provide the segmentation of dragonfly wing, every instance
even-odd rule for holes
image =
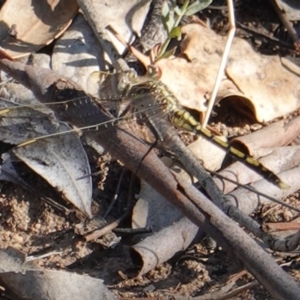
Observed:
[[[18,144],[26,139],[33,138],[45,134],[53,133],[57,130],[58,126],[54,121],[54,116],[52,112],[53,120],[50,119],[51,112],[48,108],[48,113],[45,113],[47,108],[44,109],[44,112],[28,107],[21,106],[3,99],[0,99],[0,137],[1,141],[13,145]]]
[[[69,133],[64,135],[60,135],[50,138],[39,140],[26,146],[12,149],[13,153],[33,170],[47,181],[52,186],[57,190],[62,193],[65,198],[86,214],[91,217],[92,182],[90,176],[85,176],[91,174],[88,158],[79,138],[75,133]],[[17,106],[17,109],[12,109],[7,111],[0,115],[0,141],[14,145],[19,144],[29,139],[51,134],[61,131],[71,130],[67,124],[57,122],[54,117],[37,110],[27,107]]]

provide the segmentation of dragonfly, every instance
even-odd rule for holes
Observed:
[[[215,135],[208,129],[203,127],[184,107],[180,105],[179,101],[175,95],[170,91],[166,85],[156,78],[150,77],[144,77],[130,76],[126,84],[123,83],[122,91],[125,90],[124,97],[132,99],[133,105],[137,111],[144,110],[143,114],[148,115],[148,119],[157,114],[165,114],[171,124],[175,127],[192,132],[196,135],[200,135],[207,139],[224,150],[235,159],[243,163],[256,172],[268,181],[282,189],[288,189],[289,185],[284,182],[275,174],[254,158],[246,154],[232,146]],[[155,123],[155,118],[151,121]],[[155,124],[151,125],[155,128]]]
[[[256,172],[271,183],[282,189],[286,189],[290,187],[281,180],[278,176],[268,169],[257,160],[235,148],[215,135],[209,130],[203,127],[179,102],[175,95],[169,90],[167,86],[154,76],[138,76],[132,71],[113,74],[100,72],[92,76],[99,76],[99,99],[94,99],[96,102],[109,104],[108,110],[115,113],[113,120],[93,124],[76,129],[70,129],[66,131],[56,132],[28,139],[18,144],[17,147],[22,147],[41,139],[46,139],[78,130],[82,132],[86,130],[105,130],[111,126],[115,126],[138,119],[143,120],[150,123],[155,130],[157,119],[162,117],[167,119],[170,125],[202,136],[223,149],[235,159],[243,163]],[[64,109],[75,104],[85,106],[83,99],[73,99],[67,101],[44,104],[48,107],[60,105]],[[29,105],[6,107],[0,111],[0,119],[5,118],[7,113],[13,111],[17,113],[20,108],[33,107]],[[164,137],[157,134],[156,137],[162,141]]]

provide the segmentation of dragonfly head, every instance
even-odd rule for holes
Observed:
[[[120,73],[120,77],[118,81],[117,88],[119,92],[125,92],[126,90],[130,90],[131,87],[136,83],[138,78],[137,74],[134,70],[130,70],[122,73]]]

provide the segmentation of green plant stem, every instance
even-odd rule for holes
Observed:
[[[168,34],[168,37],[161,47],[159,51],[158,57],[158,61],[165,52],[172,38],[171,35],[172,30],[178,26],[182,18],[185,14],[190,1],[189,0],[185,0],[185,1],[180,10],[180,14],[177,17],[175,21],[174,25],[172,29]]]

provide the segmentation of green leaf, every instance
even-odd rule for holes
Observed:
[[[162,6],[162,17],[165,17],[170,13],[170,9],[167,2],[165,1]]]
[[[168,15],[165,19],[165,17],[163,17],[163,22],[164,26],[168,33],[170,33],[171,32],[173,27],[174,27],[175,21],[172,15]]]
[[[173,13],[170,9],[170,8],[167,3],[168,2],[164,2],[162,9],[162,21],[165,28],[169,34],[174,26],[175,22],[174,18]]]
[[[174,8],[174,12],[179,16],[183,14],[182,13],[181,9],[177,6]]]
[[[185,12],[185,15],[188,16],[192,15],[204,9],[209,6],[212,2],[212,0],[197,0],[189,6],[187,8]]]

